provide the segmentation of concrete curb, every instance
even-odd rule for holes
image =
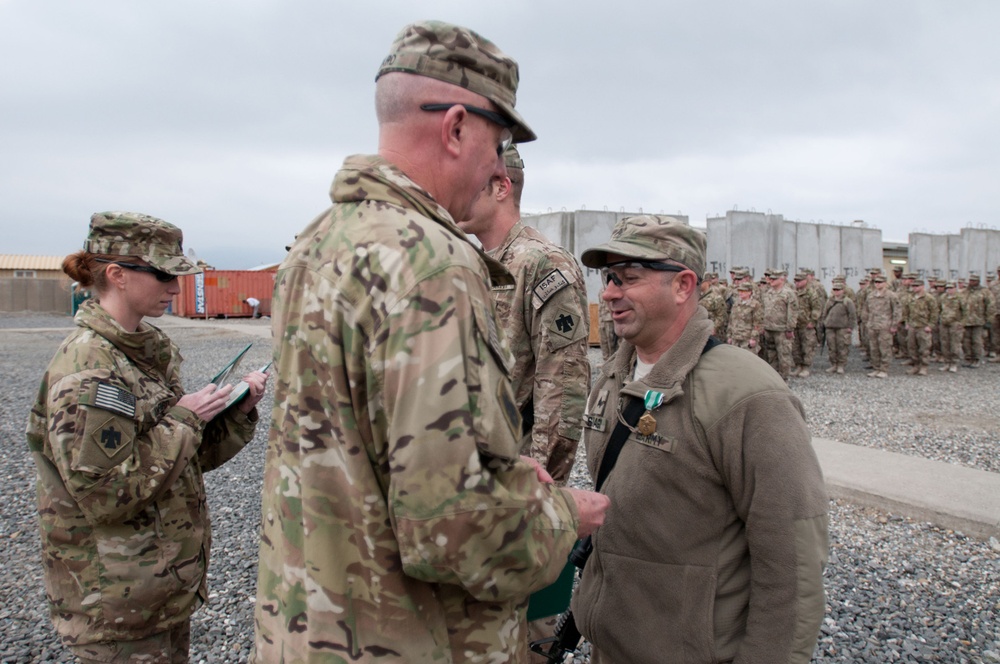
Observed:
[[[932,460],[843,443],[827,439],[813,438],[813,445],[819,459],[830,495],[861,504],[886,510],[980,538],[1000,537],[1000,474]]]

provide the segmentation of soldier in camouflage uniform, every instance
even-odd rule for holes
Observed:
[[[598,309],[599,329],[599,339],[602,356],[602,360],[606,361],[614,354],[617,349],[618,343],[618,338],[614,331],[614,325],[610,310],[603,298],[599,295]],[[603,294],[603,287],[600,292]]]
[[[994,305],[994,316],[991,325],[991,340],[989,357],[991,362],[995,362],[1000,361],[1000,266],[997,267],[997,277],[991,277],[988,282],[988,289],[993,297]]]
[[[749,282],[743,282],[737,288],[738,300],[734,303],[730,312],[728,328],[726,336],[728,343],[750,351],[755,354],[759,354],[760,347],[758,341],[763,329],[763,309],[759,300],[753,297],[752,286]]]
[[[504,154],[508,178],[494,177],[475,202],[469,219],[459,223],[460,228],[475,235],[489,255],[502,263],[514,277],[515,285],[493,287],[493,298],[498,318],[505,332],[515,360],[511,375],[515,401],[522,416],[525,433],[520,451],[538,460],[561,486],[568,479],[582,431],[582,418],[590,382],[590,366],[587,354],[589,319],[586,291],[581,269],[572,254],[548,240],[542,233],[520,222],[520,203],[524,180],[523,162],[516,148],[512,145]]]
[[[912,296],[908,303],[904,314],[907,330],[907,346],[911,363],[908,374],[926,376],[929,362],[933,327],[938,324],[939,312],[937,302],[933,295],[926,292],[923,279],[913,279],[911,286]]]
[[[790,376],[793,362],[792,347],[798,316],[797,296],[786,285],[787,271],[771,269],[769,280],[769,287],[762,291],[762,297],[764,321],[765,358],[787,383]]]
[[[940,331],[941,327],[939,319],[932,326],[931,357],[931,361],[936,362],[942,362],[943,360]],[[934,279],[932,282],[932,289],[929,293],[935,300],[938,306],[939,313],[941,308],[941,303],[945,295],[946,289],[946,281],[943,279]]]
[[[191,614],[207,599],[207,566],[211,538],[203,474],[235,456],[252,438],[257,418],[255,405],[264,391],[265,375],[256,372],[246,378],[250,394],[235,407],[225,408],[233,386],[211,386],[185,395],[180,378],[181,353],[165,334],[141,319],[162,315],[172,297],[180,292],[176,277],[201,271],[183,256],[181,230],[165,221],[133,212],[95,213],[83,251],[67,257],[62,266],[70,277],[97,295],[83,304],[75,316],[77,329],[63,342],[44,375],[27,426],[27,440],[37,468],[37,493],[46,592],[54,624],[65,645],[84,662],[188,662]]]
[[[823,303],[817,290],[809,287],[808,274],[801,272],[796,274],[794,280],[797,299],[797,317],[793,342],[793,360],[794,368],[791,375],[804,378],[809,376],[818,343],[817,330],[823,311]]]
[[[962,341],[964,333],[964,323],[966,316],[966,301],[957,292],[957,284],[953,281],[947,281],[945,294],[940,301],[940,314],[939,319],[942,356],[944,364],[938,369],[942,371],[946,370],[954,373],[958,371],[958,365],[962,358]]]
[[[828,373],[844,374],[851,343],[852,327],[856,320],[857,314],[854,302],[845,296],[843,284],[835,281],[832,286],[832,295],[826,302],[822,316],[825,325],[831,366],[825,371]]]
[[[700,287],[701,293],[700,303],[708,312],[714,326],[714,334],[721,339],[725,336],[725,332],[728,326],[727,318],[728,313],[724,297],[717,289],[712,287],[713,281],[712,276],[717,277],[716,273],[707,272]]]
[[[965,293],[966,308],[965,331],[965,336],[968,349],[968,367],[975,368],[983,366],[984,354],[983,333],[985,324],[995,318],[996,308],[990,291],[980,286],[980,275],[975,272],[969,272],[968,287]]]
[[[908,347],[908,333],[905,324],[905,318],[908,306],[913,296],[912,289],[912,284],[917,277],[915,273],[908,272],[903,274],[896,292],[900,306],[899,312],[900,318],[897,322],[897,330],[895,334],[894,351],[895,357],[903,359],[902,364],[907,365],[912,364]]]
[[[380,155],[348,157],[330,188],[333,205],[302,230],[277,273],[273,306],[276,383],[274,409],[265,464],[253,662],[525,662],[527,652],[524,608],[529,594],[555,581],[574,542],[600,524],[608,500],[596,493],[557,487],[538,464],[520,456],[521,421],[508,378],[514,361],[492,306],[490,287],[514,282],[499,263],[476,248],[453,220],[468,218],[475,198],[495,179],[507,176],[502,154],[511,139],[526,143],[536,137],[514,108],[519,67],[492,43],[468,29],[440,22],[421,22],[403,28],[375,77]]]
[[[873,277],[874,289],[866,296],[864,318],[869,340],[869,357],[873,370],[866,375],[869,377],[886,378],[892,356],[892,341],[897,329],[897,322],[900,318],[900,306],[895,293],[888,289],[884,275],[878,274]]]

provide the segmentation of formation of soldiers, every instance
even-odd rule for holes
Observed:
[[[829,295],[810,268],[799,269],[789,284],[787,270],[767,269],[762,279],[755,283],[748,268],[732,267],[729,282],[720,281],[718,272],[704,274],[701,305],[709,312],[719,338],[754,353],[769,362],[784,379],[810,377],[815,355],[826,346],[831,366],[825,372],[844,374],[855,328],[857,328],[861,354],[868,364],[868,377],[887,378],[892,358],[900,359],[910,375],[927,375],[930,363],[940,363],[939,371],[957,372],[960,363],[973,369],[1000,359],[1000,265],[983,283],[978,272],[970,272],[967,279],[926,281],[921,275],[896,269],[891,279],[874,267],[861,279],[857,293],[847,284],[844,275],[835,276]]]

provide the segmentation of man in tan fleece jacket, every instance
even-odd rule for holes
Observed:
[[[607,287],[603,294],[622,345],[603,368],[588,399],[584,436],[590,473],[596,477],[614,430],[621,425],[627,437],[615,465],[600,490],[612,499],[604,524],[593,534],[593,549],[572,606],[580,631],[594,645],[594,664],[621,663],[713,664],[717,663],[806,664],[811,658],[824,612],[823,569],[827,559],[827,495],[800,403],[772,368],[750,352],[710,341],[712,323],[698,301],[698,282],[705,265],[705,235],[670,217],[644,215],[619,220],[609,242],[583,252],[582,263],[601,272]],[[622,413],[636,399],[639,417],[629,422]]]

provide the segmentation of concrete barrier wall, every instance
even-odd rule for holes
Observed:
[[[944,278],[951,279],[966,278],[970,271],[977,271],[983,276],[994,272],[1000,263],[1000,229],[963,228],[958,235],[939,235],[924,233],[910,233],[908,251],[910,269],[926,278]]]
[[[727,273],[731,266],[744,266],[749,268],[755,279],[759,279],[765,269],[772,267],[784,268],[792,275],[801,268],[814,269],[817,278],[829,289],[834,275],[844,274],[852,287],[856,287],[860,277],[868,268],[882,265],[882,249],[881,230],[855,226],[843,226],[787,221],[780,215],[753,212],[731,211],[724,217],[707,219],[709,270]]]
[[[71,314],[72,308],[71,294],[65,280],[43,279],[5,278],[0,280],[0,311],[7,312],[18,312],[22,311]]]

